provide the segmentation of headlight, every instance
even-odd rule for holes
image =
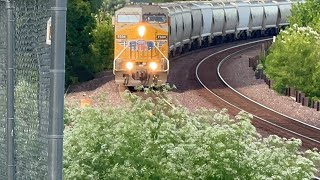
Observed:
[[[146,28],[144,27],[146,26],[140,26],[138,29],[138,33],[140,37],[143,37],[145,33]]]
[[[132,70],[133,66],[133,63],[132,62],[128,62],[126,63],[126,67],[128,70]]]
[[[154,62],[151,62],[149,65],[149,66],[152,70],[156,70],[158,66],[158,64]]]

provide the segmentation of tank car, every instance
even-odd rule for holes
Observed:
[[[265,3],[263,7],[264,7],[264,14],[263,25],[264,33],[268,35],[275,35],[278,33],[278,29],[277,24],[279,14],[278,5],[274,3]]]
[[[293,3],[297,3],[296,2],[286,1],[282,2],[275,2],[275,4],[277,4],[279,11],[278,11],[279,13],[277,21],[277,28],[282,29],[283,29],[287,26],[289,25],[288,18],[290,15],[291,17],[291,7]]]
[[[236,35],[236,39],[247,39],[248,36],[250,36],[249,31],[249,22],[251,13],[250,9],[250,5],[252,5],[248,2],[235,2],[230,4],[233,5],[237,8],[238,20],[238,25],[236,28],[237,30]]]
[[[212,37],[213,42],[220,43],[221,43],[223,38],[224,32],[223,33],[225,21],[225,12],[223,8],[223,4],[217,4],[211,3],[212,8],[213,12],[212,16],[213,20],[212,26],[211,29]]]

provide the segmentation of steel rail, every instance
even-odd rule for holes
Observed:
[[[248,100],[256,104],[273,112],[290,119],[297,122],[305,125],[318,130],[320,131],[320,128],[317,127],[306,123],[302,121],[286,115],[268,107],[246,96],[235,89],[225,81],[220,72],[221,67],[228,59],[229,61],[231,57],[244,51],[252,48],[255,47],[259,46],[260,45],[256,45],[254,46],[248,47],[244,49],[238,51],[232,54],[231,54],[223,59],[218,65],[217,69],[218,75],[220,79],[221,80],[222,80],[224,84],[228,86],[231,90]]]
[[[198,82],[209,92],[221,100],[233,107],[241,111],[248,112],[240,108],[224,99],[215,93],[206,86],[201,80],[199,76],[199,68],[203,62],[204,62],[210,58],[211,57],[226,51],[236,48],[249,45],[258,43],[270,40],[273,38],[268,38],[270,39],[259,40],[251,42],[238,45],[221,50],[210,55],[201,60],[198,64],[196,68],[196,77]],[[256,118],[264,122],[273,126],[281,129],[285,131],[289,132],[298,136],[309,140],[318,144],[320,144],[320,142],[316,140],[309,137],[305,136],[293,131],[286,128],[273,123],[269,121],[259,117],[255,115],[252,115]],[[229,58],[233,55],[237,53],[238,53],[238,51],[234,53],[224,58]],[[313,128],[313,126],[309,126],[312,128]],[[253,46],[249,47],[252,48]],[[239,50],[242,51],[244,50]]]

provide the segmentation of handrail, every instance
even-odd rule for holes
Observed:
[[[156,48],[165,59],[166,59],[167,63],[167,69],[163,71],[165,72],[168,72],[169,70],[169,65],[170,67],[169,63],[169,59],[162,53],[162,51],[155,45]],[[154,44],[156,43],[154,42],[153,42]]]
[[[113,61],[114,61],[113,64],[113,74],[115,74],[116,68],[116,61],[125,50],[129,47],[130,43],[128,43],[128,45],[124,47],[124,49],[115,57]]]

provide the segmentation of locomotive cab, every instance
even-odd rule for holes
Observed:
[[[168,71],[169,71],[168,48],[168,16],[166,11],[157,5],[151,5],[137,4],[128,6],[116,11],[114,19],[115,31],[115,35],[114,66],[113,71],[115,75],[115,80],[117,84],[128,86],[137,86],[141,85],[145,86],[158,85],[166,83]]]

